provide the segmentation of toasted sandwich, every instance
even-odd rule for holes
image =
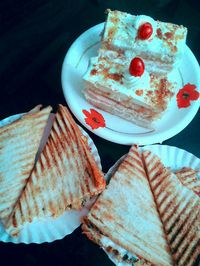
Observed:
[[[41,106],[38,106],[32,110],[28,113],[23,115],[22,117],[11,123],[4,126],[0,127],[0,221],[5,225],[25,185],[34,165],[36,156],[39,146],[49,115],[51,111],[51,107],[47,107],[41,110],[40,111]]]
[[[180,266],[192,266],[199,260],[200,248],[200,198],[190,189],[186,186],[182,184],[180,180],[169,169],[164,166],[158,157],[149,151],[145,151],[143,154],[143,158],[145,165],[150,186],[154,196],[155,201],[164,229],[174,262],[175,265]]]
[[[109,256],[116,264],[121,263],[128,265],[148,265],[165,266],[173,265],[173,263],[160,219],[156,206],[152,192],[147,179],[143,164],[136,146],[133,146],[112,177],[107,187],[98,198],[87,216],[83,218],[83,222],[82,229],[89,239],[100,245]]]
[[[26,223],[31,223],[34,219],[43,220],[47,217],[57,217],[61,215],[67,210],[75,209],[80,210],[83,206],[85,201],[98,194],[105,188],[105,182],[103,174],[94,159],[89,149],[88,143],[77,125],[70,114],[66,107],[59,105],[48,140],[40,156],[21,196],[18,201],[12,214],[6,226],[7,231],[12,235],[17,235]]]

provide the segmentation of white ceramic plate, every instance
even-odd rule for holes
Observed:
[[[173,171],[179,170],[183,167],[190,167],[198,171],[198,178],[200,178],[200,159],[198,158],[194,155],[184,150],[180,149],[176,147],[165,145],[148,145],[143,147],[139,147],[140,152],[141,151],[148,150],[159,156],[165,166],[170,168]],[[126,155],[124,155],[111,167],[105,177],[107,181],[108,181],[117,169],[119,165],[122,161]],[[110,259],[111,260],[118,266],[122,266],[122,264],[117,264],[116,259],[115,261],[114,257],[107,253],[106,253]],[[123,263],[123,266],[128,266],[131,264]]]
[[[83,80],[82,78],[87,69],[89,60],[93,56],[97,55],[97,52],[100,46],[101,33],[103,29],[104,23],[101,23],[91,28],[78,37],[76,41],[72,45],[68,51],[63,62],[61,78],[64,95],[71,110],[80,122],[91,131],[97,135],[103,138],[116,143],[129,145],[135,143],[139,145],[145,145],[157,143],[161,143],[165,140],[170,138],[182,131],[191,121],[197,112],[200,104],[200,101],[191,101],[191,107],[178,109],[175,95],[168,109],[162,119],[155,123],[155,130],[151,131],[137,126],[127,121],[103,111],[87,103],[81,91],[83,87]],[[185,84],[190,83],[195,85],[199,90],[200,86],[200,71],[198,63],[195,57],[189,48],[186,45],[184,56],[180,68],[171,74],[172,79],[177,82],[177,93]],[[102,115],[105,121],[105,127],[101,127],[93,130],[85,121],[85,116],[82,111],[85,110],[89,111],[90,109],[94,109]]]
[[[88,209],[92,203],[91,201],[80,211],[71,210],[73,211],[67,211],[61,216],[55,219],[51,218],[48,218],[43,221],[36,221],[30,224],[26,225],[17,237],[12,237],[7,234],[4,229],[0,222],[0,241],[6,242],[31,244],[32,243],[38,243],[51,242],[63,238],[67,235],[72,233],[81,223],[81,218],[88,213]],[[101,170],[101,164],[97,149],[92,140],[86,132],[81,128],[80,128],[83,134],[87,137],[89,146],[94,157]],[[39,150],[40,151],[46,142],[48,136],[50,131],[53,119],[54,114],[51,114],[50,118],[47,125]],[[10,123],[15,120],[22,116],[22,114],[19,114],[12,116],[0,121],[0,127]]]

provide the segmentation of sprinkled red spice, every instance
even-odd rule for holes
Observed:
[[[168,87],[171,88],[171,85],[166,78],[164,78],[160,80],[160,82],[155,84],[156,90],[155,89],[154,93],[150,91],[147,92],[147,95],[151,101],[152,102],[160,109],[163,110],[166,108],[167,100],[169,97],[173,96],[173,92],[172,91],[168,89]]]
[[[107,77],[116,81],[121,81],[123,77],[123,74],[113,73],[109,73],[107,76]]]
[[[171,39],[173,37],[173,33],[171,32],[167,32],[163,35],[167,36],[165,37]]]
[[[147,90],[147,95],[150,96],[151,96],[153,92],[149,90],[148,92]]]
[[[98,71],[96,69],[92,69],[90,73],[90,75],[96,75]]]
[[[162,39],[163,35],[161,29],[159,27],[156,32],[157,32],[157,34],[158,38]]]
[[[135,93],[136,95],[141,96],[143,95],[143,90],[136,90]]]

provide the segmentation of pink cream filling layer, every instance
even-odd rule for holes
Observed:
[[[151,123],[155,120],[159,118],[160,114],[142,106],[136,103],[133,103],[132,106],[127,107],[123,102],[124,101],[118,101],[114,99],[109,97],[106,93],[100,93],[102,94],[97,93],[97,88],[91,89],[92,88],[88,88],[83,91],[85,97],[89,103],[105,111],[123,118],[127,120],[135,123],[140,126],[148,128],[151,128]]]

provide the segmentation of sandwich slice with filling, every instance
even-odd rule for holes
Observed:
[[[18,119],[9,124],[0,127],[0,220],[2,224],[6,224],[21,193],[25,185],[34,165],[36,156],[42,136],[48,120],[49,115],[51,111],[51,107],[47,107],[41,110],[41,106],[37,106],[28,113],[23,115]]]
[[[80,210],[83,206],[85,201],[98,194],[105,188],[105,182],[103,174],[99,168],[92,155],[87,142],[81,131],[73,119],[66,107],[59,105],[48,140],[41,154],[21,196],[6,226],[7,231],[12,235],[17,235],[26,223],[31,223],[34,219],[43,220],[48,217],[57,217],[63,214],[67,210],[75,209]]]
[[[200,246],[200,198],[189,188],[180,181],[176,176],[176,175],[163,165],[160,159],[150,151],[145,151],[143,154],[143,158],[145,165],[150,186],[153,193],[156,205],[159,212],[160,219],[161,219],[174,262],[174,265],[181,266],[192,266],[199,262]]]
[[[83,222],[82,229],[89,239],[100,245],[109,256],[116,264],[121,263],[128,265],[135,263],[134,265],[150,265],[165,266],[174,265],[171,256],[160,219],[148,181],[143,165],[142,161],[136,146],[133,146],[126,157],[121,163],[112,177],[107,187],[98,198],[87,216],[83,217]]]

